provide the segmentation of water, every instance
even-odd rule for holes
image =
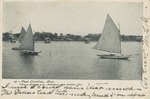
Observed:
[[[127,60],[104,59],[101,59],[96,55],[102,52],[101,51],[92,49],[92,48],[96,43],[97,42],[92,42],[89,44],[85,44],[82,42],[53,42],[49,44],[46,44],[42,42],[36,42],[35,46],[35,50],[38,51],[43,51],[37,56],[25,56],[21,55],[20,51],[16,50],[12,50],[10,49],[16,45],[8,42],[3,42],[3,54],[2,73],[2,77],[5,79],[76,79],[103,80],[140,80],[142,77],[142,44],[138,42],[122,42],[122,53],[127,54],[140,54],[138,55],[133,55]]]

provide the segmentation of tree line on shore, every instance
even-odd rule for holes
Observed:
[[[101,35],[100,33],[98,34],[89,33],[89,34],[84,36],[71,34],[67,33],[69,34],[58,33],[60,34],[56,33],[46,32],[35,32],[34,35],[34,40],[37,41],[44,41],[46,37],[47,38],[48,38],[52,41],[84,41],[88,39],[91,41],[98,41],[98,39],[99,39]],[[141,42],[143,39],[143,37],[142,36],[130,35],[121,35],[121,40],[124,41],[137,41]],[[5,32],[4,34],[3,32],[3,41],[7,41],[10,40],[15,39],[15,40],[19,37],[20,33],[13,34],[9,32]]]

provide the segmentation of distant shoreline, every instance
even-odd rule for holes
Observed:
[[[83,42],[87,41],[92,42],[97,42],[99,39],[101,35],[99,32],[99,34],[95,34],[91,33],[87,35],[84,36],[71,34],[67,34],[59,33],[61,34],[56,33],[46,32],[35,32],[34,35],[34,40],[37,41],[44,41],[48,40],[53,41],[77,41]],[[121,41],[124,42],[128,42],[132,41],[137,42],[142,42],[143,40],[143,36],[133,35],[121,35]],[[13,34],[8,32],[4,32],[6,33],[3,33],[3,41],[14,41],[12,40],[16,41],[20,34],[20,33]]]

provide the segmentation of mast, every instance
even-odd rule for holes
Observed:
[[[33,37],[33,52],[35,48],[34,36]]]
[[[120,38],[120,48],[121,46],[121,40],[122,42],[121,36],[120,25],[120,23],[118,23],[119,34]],[[120,54],[121,52],[121,47],[120,49]]]
[[[33,37],[33,52],[35,49],[35,45],[34,34]],[[35,33],[35,29],[33,32]],[[33,33],[32,32],[32,34],[33,34]]]

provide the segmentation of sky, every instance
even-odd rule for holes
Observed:
[[[107,13],[110,13],[109,14],[117,26],[118,26],[120,22],[120,30],[122,35],[142,35],[142,22],[141,17],[143,14],[143,3],[134,3],[106,3],[98,2],[94,3],[82,2],[70,2],[64,3],[40,2],[14,2],[16,3],[10,2],[7,2],[3,3],[3,32],[7,32],[18,33],[21,31],[22,26],[27,30],[28,25],[31,24],[33,32],[37,31],[41,32],[43,31],[47,32],[69,34],[67,33],[78,35],[86,35],[90,33],[97,34],[102,32],[106,18]]]

